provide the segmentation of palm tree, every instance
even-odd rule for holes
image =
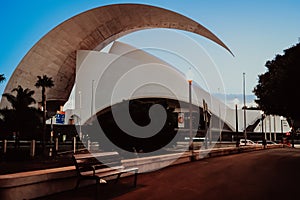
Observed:
[[[38,88],[42,87],[42,99],[43,123],[43,138],[42,136],[43,142],[43,147],[45,151],[45,146],[46,128],[46,88],[52,88],[54,85],[54,80],[53,82],[52,77],[48,77],[47,75],[43,75],[43,77],[39,76],[37,76],[38,79],[35,85]]]
[[[33,104],[36,103],[35,99],[32,97],[34,93],[34,91],[29,89],[24,89],[19,85],[18,87],[13,89],[10,93],[5,93],[1,96],[5,97],[12,107],[12,109],[4,108],[6,109],[1,110],[1,114],[4,116],[4,120],[3,120],[5,124],[10,131],[16,132],[16,136],[18,137],[27,131],[33,131],[32,129],[36,128],[39,122],[35,119],[39,119],[36,116],[36,112],[37,110],[33,107],[29,107]],[[11,93],[15,93],[16,91],[16,95],[11,94]],[[18,143],[17,139],[16,141],[16,145]]]
[[[0,74],[0,83],[4,81],[5,79],[5,78],[4,74]]]
[[[3,117],[3,115],[0,111],[0,127],[3,127],[4,122]],[[4,74],[0,74],[0,83],[2,83],[5,79]]]
[[[28,88],[24,90],[20,84],[18,87],[13,89],[11,92],[17,92],[17,95],[15,96],[9,93],[4,93],[2,96],[7,98],[8,101],[11,105],[13,109],[20,112],[25,110],[28,109],[29,106],[35,103],[36,103],[35,99],[32,97],[35,92],[33,91]]]

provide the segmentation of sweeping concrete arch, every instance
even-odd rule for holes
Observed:
[[[9,92],[14,88],[21,84],[24,88],[30,88],[36,90],[35,98],[40,101],[41,96],[40,91],[35,88],[36,76],[45,74],[50,77],[54,77],[55,87],[48,90],[47,95],[48,100],[54,100],[62,102],[66,102],[74,85],[76,64],[76,50],[100,50],[113,41],[120,37],[132,32],[145,29],[156,28],[166,28],[177,29],[191,32],[205,37],[220,45],[231,53],[230,49],[217,37],[207,29],[195,21],[175,12],[161,8],[147,5],[135,4],[116,4],[96,8],[77,15],[65,21],[53,29],[37,42],[24,57],[15,70],[6,87],[4,92]],[[5,103],[1,101],[1,107]]]

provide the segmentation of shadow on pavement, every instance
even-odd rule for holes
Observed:
[[[94,185],[89,186],[81,187],[77,190],[66,191],[48,196],[37,198],[34,200],[57,200],[61,199],[68,200],[70,199],[75,200],[99,199],[103,200],[112,199],[125,194],[133,191],[138,190],[144,187],[144,185],[140,184],[137,185],[137,187],[133,187],[132,181],[132,177],[125,177],[127,178],[123,178],[117,183],[116,183],[112,180],[113,181],[109,181],[105,184],[100,184],[98,190],[97,199],[96,196],[96,186]]]

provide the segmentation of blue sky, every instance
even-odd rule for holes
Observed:
[[[17,65],[35,43],[52,29],[64,21],[71,17],[89,9],[109,4],[124,3],[139,3],[152,5],[162,7],[177,12],[195,20],[213,32],[232,50],[236,57],[234,57],[217,45],[200,36],[192,34],[185,34],[193,39],[201,45],[210,56],[217,67],[222,77],[226,94],[235,94],[242,93],[242,73],[246,72],[246,93],[250,94],[257,83],[258,75],[264,73],[265,69],[264,65],[267,60],[273,59],[276,54],[281,54],[284,49],[288,48],[297,43],[300,36],[300,1],[250,1],[194,0],[187,1],[177,0],[122,1],[78,0],[74,1],[66,0],[29,0],[25,1],[21,0],[13,0],[11,1],[1,1],[0,6],[1,31],[0,34],[0,74],[4,73],[8,80]],[[139,45],[132,35],[125,38],[124,41]],[[0,94],[2,94],[7,81],[0,85]],[[211,92],[218,92],[214,90]]]

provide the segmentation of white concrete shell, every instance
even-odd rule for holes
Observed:
[[[93,51],[87,51],[85,50],[77,52],[77,65],[75,95],[75,110],[71,111],[68,115],[76,114],[81,117],[83,123],[98,112],[112,105],[118,104],[124,100],[143,98],[164,98],[178,100],[185,102],[189,102],[188,85],[185,75],[172,66],[156,57],[132,46],[119,42],[114,42],[108,53]],[[233,131],[235,131],[235,111],[227,106],[222,102],[204,90],[198,84],[193,84],[192,99],[192,103],[202,108],[203,99],[207,102],[210,113],[216,116],[215,120],[219,118]],[[261,116],[259,111],[255,110],[247,110],[247,122],[246,126],[252,125]],[[239,131],[243,131],[243,112],[240,108],[238,111],[239,119]],[[219,127],[211,127],[214,129],[219,129]]]

